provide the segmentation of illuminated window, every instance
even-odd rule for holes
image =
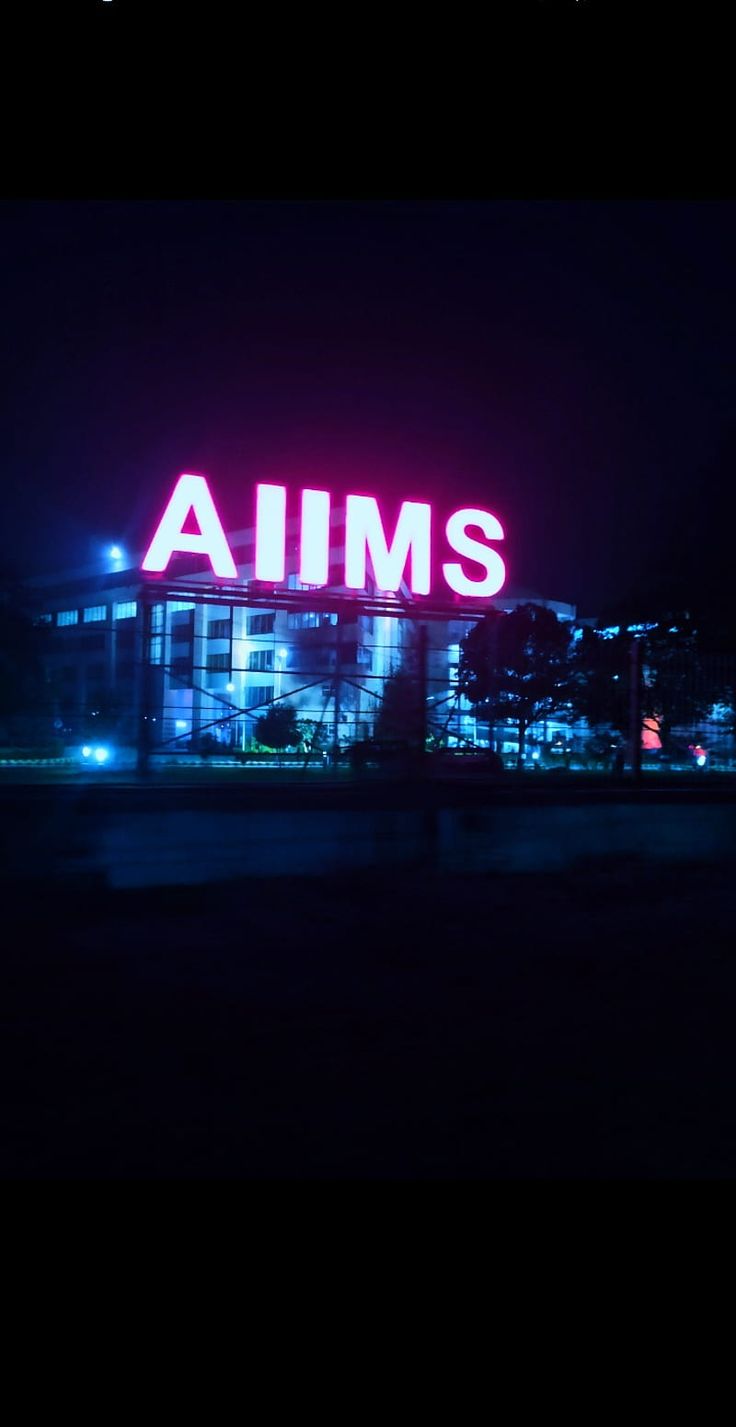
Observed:
[[[125,602],[118,602],[114,604],[113,615],[115,619],[125,619],[135,617],[137,613],[137,601],[127,601]],[[157,608],[162,609],[162,605]]]
[[[34,625],[37,626],[50,625],[53,621],[53,615],[49,613],[45,613],[38,616],[34,620]]]
[[[106,617],[106,605],[101,606],[87,607],[83,609],[83,622],[88,623],[104,621]]]
[[[76,625],[78,622],[78,610],[73,610],[61,611],[57,613],[57,627]]]
[[[162,661],[162,646],[163,642],[161,634],[151,636],[150,645],[150,662],[154,664],[160,664]]]
[[[165,608],[163,604],[157,604],[152,607],[151,616],[151,632],[154,634],[162,634],[164,627],[164,616]]]
[[[169,609],[171,613],[177,613],[187,611],[194,610],[195,606],[193,601],[174,601],[169,603]]]
[[[274,653],[272,649],[262,649],[249,654],[247,668],[250,671],[265,671],[272,670],[274,666]]]

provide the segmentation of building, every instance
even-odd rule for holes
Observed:
[[[251,749],[257,719],[274,703],[289,701],[311,736],[319,729],[321,746],[345,745],[371,736],[386,677],[399,668],[416,668],[418,626],[426,627],[426,688],[429,725],[451,744],[488,744],[488,728],[475,719],[470,705],[457,694],[459,646],[473,620],[432,618],[426,622],[407,614],[408,589],[395,597],[378,595],[369,582],[363,600],[344,586],[343,514],[338,509],[331,514],[332,544],[328,591],[299,584],[296,521],[287,522],[286,578],[272,607],[266,589],[254,582],[254,532],[246,529],[228,535],[238,572],[237,603],[214,595],[210,563],[198,556],[176,555],[164,580],[140,575],[141,554],[128,558],[116,547],[97,565],[27,581],[28,608],[37,623],[48,627],[47,663],[55,704],[56,724],[69,739],[90,737],[97,721],[114,719],[117,740],[134,746],[141,720],[145,604],[150,604],[148,633],[152,682],[146,696],[155,747],[168,754],[191,753],[204,735],[224,752]],[[502,593],[490,603],[505,611],[529,600],[549,606],[563,619],[575,621],[576,607],[521,590]]]

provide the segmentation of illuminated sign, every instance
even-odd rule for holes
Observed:
[[[397,593],[404,579],[414,595],[429,595],[432,577],[432,508],[427,502],[403,501],[390,542],[387,535],[377,500],[371,496],[349,494],[345,499],[344,585],[356,591],[365,589],[369,557],[378,590]],[[238,576],[234,559],[205,476],[184,473],[178,479],[141,566],[145,573],[163,573],[175,553],[194,553],[207,558],[217,579],[235,580]],[[500,592],[505,580],[505,563],[489,542],[503,541],[504,533],[499,521],[490,511],[464,506],[449,516],[443,533],[449,550],[461,559],[443,561],[441,573],[450,590],[461,596],[488,598]],[[256,488],[255,539],[255,579],[275,586],[285,580],[287,491],[283,485],[259,484]],[[325,588],[329,575],[331,495],[328,491],[305,489],[301,492],[299,578],[303,584]],[[481,567],[483,574],[472,577],[462,565],[463,559]],[[185,532],[184,527],[193,516],[199,531]]]

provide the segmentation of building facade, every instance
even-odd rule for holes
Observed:
[[[57,724],[67,738],[89,738],[97,720],[115,723],[116,739],[132,746],[137,742],[142,710],[142,667],[146,639],[152,671],[146,706],[154,727],[152,745],[166,755],[191,753],[205,736],[210,746],[247,753],[257,738],[257,720],[274,704],[287,703],[294,708],[307,736],[323,747],[343,746],[371,737],[387,676],[400,669],[416,670],[420,626],[426,628],[424,677],[429,729],[451,745],[488,745],[489,731],[457,691],[459,647],[472,619],[422,619],[420,604],[414,614],[406,588],[395,599],[397,614],[392,613],[391,597],[380,596],[372,613],[369,602],[378,594],[368,581],[363,600],[344,586],[343,516],[333,511],[329,592],[300,584],[298,577],[298,534],[295,521],[287,522],[286,578],[280,592],[293,597],[291,607],[269,606],[268,591],[254,581],[254,534],[251,529],[228,534],[238,571],[237,602],[228,603],[226,592],[214,598],[210,564],[197,556],[175,555],[165,580],[140,575],[140,557],[125,559],[119,551],[103,565],[32,579],[26,585],[29,614],[47,630],[46,659]],[[529,601],[546,605],[574,624],[576,607],[526,591],[504,592],[490,602],[501,611]],[[144,630],[145,604],[150,605],[149,626]]]

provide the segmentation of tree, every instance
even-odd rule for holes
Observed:
[[[632,636],[618,626],[615,634],[584,626],[575,647],[573,658],[579,675],[572,690],[573,707],[577,716],[585,718],[590,728],[595,731],[612,730],[621,735],[627,734],[629,715],[630,648]]]
[[[690,725],[708,717],[714,705],[729,698],[727,680],[717,677],[718,671],[711,658],[701,655],[701,638],[689,611],[660,610],[646,622],[585,629],[576,647],[575,659],[580,675],[573,693],[574,708],[594,729],[609,728],[628,734],[632,641],[637,640],[641,679],[641,707],[643,731],[657,735],[663,748],[669,747],[673,727]]]
[[[287,748],[296,746],[300,740],[300,733],[296,711],[292,705],[273,703],[263,716],[256,720],[255,733],[257,741],[266,748],[281,752]]]
[[[377,712],[375,723],[375,736],[378,741],[400,741],[412,747],[423,747],[426,731],[426,715],[422,705],[421,687],[417,679],[405,670],[398,670],[388,676],[384,683],[383,696]]]
[[[711,686],[699,654],[697,632],[688,615],[668,615],[642,636],[641,658],[642,672],[642,711],[644,728],[658,734],[662,749],[670,747],[673,727],[686,726],[706,718],[718,697],[716,689]]]
[[[330,732],[329,727],[325,720],[317,720],[305,719],[299,721],[297,725],[299,736],[299,743],[306,753],[320,753],[326,750],[330,743]]]
[[[524,604],[508,614],[492,610],[468,632],[461,644],[458,688],[489,723],[510,719],[518,729],[518,768],[523,766],[526,731],[530,726],[557,713],[569,711],[578,673],[571,656],[570,628],[559,621],[554,611],[535,604]]]

